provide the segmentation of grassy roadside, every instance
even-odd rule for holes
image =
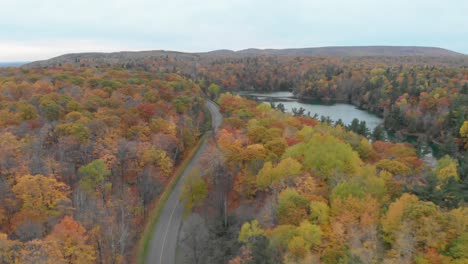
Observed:
[[[138,243],[137,250],[137,254],[136,259],[138,264],[144,264],[147,256],[152,236],[157,223],[161,214],[163,208],[170,195],[176,186],[185,171],[186,168],[190,163],[195,155],[199,150],[203,143],[207,140],[206,133],[200,139],[195,147],[185,156],[183,160],[179,165],[174,172],[174,175],[163,192],[155,202],[155,206],[150,212],[147,218],[146,224],[141,237]],[[211,119],[211,115],[208,115],[207,125],[208,123],[211,127],[212,120]]]

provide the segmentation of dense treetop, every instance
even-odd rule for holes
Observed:
[[[465,263],[468,259],[459,250],[464,246],[467,229],[468,213],[465,204],[468,199],[466,177],[460,178],[457,170],[459,165],[457,161],[447,156],[440,159],[436,168],[432,169],[421,161],[413,147],[408,144],[369,140],[346,129],[340,125],[332,126],[307,117],[295,117],[272,108],[267,104],[257,105],[241,97],[224,93],[218,101],[227,118],[218,136],[218,145],[225,158],[227,174],[233,184],[229,194],[232,214],[239,218],[249,220],[240,227],[238,239],[243,245],[238,254],[232,258],[231,263],[352,263]],[[256,208],[251,216],[245,214],[246,207]]]
[[[87,68],[57,67],[46,69],[22,69],[12,68],[0,69],[0,263],[120,263],[129,261],[144,220],[152,201],[159,195],[185,151],[193,146],[199,134],[205,130],[205,109],[201,89],[194,83],[176,74],[158,74],[113,68]]]
[[[159,53],[123,54],[119,57],[92,54],[59,57],[42,68],[0,68],[0,262],[91,263],[121,263],[130,260],[136,239],[153,201],[165,187],[180,159],[196,142],[208,125],[203,95],[218,101],[225,121],[207,151],[203,168],[193,172],[184,186],[181,199],[186,202],[187,215],[194,211],[205,218],[190,216],[190,224],[181,241],[189,259],[201,263],[382,263],[466,263],[467,232],[468,168],[468,74],[466,57],[390,56],[318,56],[246,52],[233,55],[223,52],[208,54]],[[382,126],[371,134],[358,119],[345,128],[342,123],[305,117],[300,110],[288,115],[279,105],[260,104],[230,93],[240,90],[271,91],[287,90],[302,98],[348,102],[384,117],[384,127],[398,139],[401,135],[417,135],[418,142],[431,141],[439,145],[444,153],[433,168],[425,164],[411,144],[384,142]]]

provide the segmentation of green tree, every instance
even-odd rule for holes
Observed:
[[[61,111],[61,107],[57,104],[54,102],[49,102],[42,104],[41,102],[41,107],[44,112],[45,116],[48,121],[54,121],[59,119]]]
[[[299,160],[303,158],[303,165],[305,169],[311,169],[319,175],[326,179],[330,178],[335,172],[340,173],[344,173],[350,175],[354,175],[360,171],[361,160],[356,152],[352,150],[351,146],[332,136],[328,135],[314,134],[309,141],[297,144],[287,149],[283,157],[292,157]]]
[[[364,189],[359,183],[355,182],[343,181],[333,188],[331,195],[332,200],[337,199],[345,199],[349,197],[350,196],[358,198],[364,198],[365,194],[365,190]]]
[[[436,175],[432,174],[427,177],[427,184],[419,185],[419,184],[410,189],[411,192],[418,196],[419,199],[432,202],[442,207],[455,208],[459,206],[459,203],[464,199],[462,188],[462,184],[453,177],[440,180]]]
[[[252,259],[252,260],[247,263],[252,264],[272,264],[276,263],[274,260],[276,252],[271,249],[270,245],[270,241],[266,236],[262,235],[258,236],[256,236],[250,246],[250,255]]]
[[[309,221],[305,220],[301,222],[301,223],[297,229],[297,231],[309,245],[314,246],[320,246],[322,243],[321,238],[322,240],[322,231],[320,227],[314,224],[311,224]]]
[[[357,133],[365,137],[367,137],[370,133],[368,128],[367,127],[366,121],[360,121],[359,126]]]
[[[296,160],[292,158],[285,158],[275,167],[273,167],[271,162],[266,162],[263,167],[260,171],[256,178],[257,184],[260,189],[275,188],[281,185],[284,185],[284,181],[291,179],[299,175],[303,166]]]
[[[241,243],[242,242],[246,243],[251,241],[251,238],[253,238],[257,236],[260,236],[264,234],[264,231],[259,224],[260,223],[256,220],[252,220],[254,221],[244,223],[241,228],[238,239]]]
[[[211,99],[215,100],[218,97],[221,90],[221,87],[213,83],[209,85],[208,90],[209,94]]]
[[[347,129],[356,133],[358,133],[360,129],[360,124],[358,119],[356,118],[354,118],[351,123],[351,124],[347,126]]]
[[[453,242],[449,245],[448,254],[453,257],[458,259],[459,258],[463,258],[468,259],[468,250],[467,252],[468,246],[468,232],[465,232],[452,241]]]
[[[207,196],[208,192],[207,188],[206,183],[200,175],[200,171],[195,171],[186,178],[182,187],[182,191],[180,195],[180,200],[184,203],[186,212],[187,213],[195,206],[200,205]]]
[[[19,109],[22,120],[32,120],[37,118],[37,112],[35,107],[29,104],[25,103],[24,103],[20,105]]]
[[[280,224],[293,224],[298,225],[301,221],[307,217],[307,214],[309,201],[304,197],[298,193],[293,189],[288,188],[284,190],[279,194],[277,208],[277,213]]]
[[[381,125],[379,125],[375,127],[372,133],[371,138],[375,141],[381,140],[379,141],[385,140],[385,131],[383,126]]]
[[[299,235],[297,232],[297,227],[292,225],[286,224],[288,225],[280,225],[273,229],[269,234],[269,239],[270,237],[272,247],[278,252],[283,252],[287,250],[288,244],[290,240],[294,237]]]
[[[89,138],[90,132],[88,128],[84,125],[80,123],[65,123],[67,124],[63,124],[57,125],[56,129],[59,134],[64,135],[71,136],[82,142],[86,142]]]
[[[309,219],[313,222],[319,224],[324,224],[328,223],[329,219],[330,210],[329,206],[325,203],[320,201],[312,201],[310,204],[310,214]]]
[[[112,184],[109,180],[110,171],[108,169],[104,161],[97,159],[80,168],[79,172],[82,177],[80,181],[80,185],[84,191],[90,194],[101,196],[104,202],[106,200],[106,196],[110,191],[112,187]]]

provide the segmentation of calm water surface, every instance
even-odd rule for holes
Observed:
[[[383,123],[383,119],[367,111],[359,109],[353,105],[341,103],[325,104],[318,101],[300,101],[290,92],[255,93],[242,92],[239,94],[256,97],[259,101],[266,102],[273,102],[277,105],[281,102],[285,107],[286,111],[291,113],[294,108],[298,109],[301,107],[305,109],[305,114],[310,113],[311,117],[317,114],[319,118],[322,116],[328,116],[334,121],[340,119],[347,125],[349,125],[355,117],[361,121],[365,121],[370,131],[372,131],[378,125]]]

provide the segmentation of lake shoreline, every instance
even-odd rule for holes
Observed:
[[[357,109],[365,111],[377,116],[383,119],[383,114],[380,112],[375,112],[368,108],[362,106],[355,103],[351,100],[341,99],[321,98],[308,96],[304,96],[294,95],[292,91],[262,91],[238,90],[233,93],[243,96],[256,97],[262,97],[267,98],[274,99],[279,102],[281,98],[288,99],[293,99],[297,100],[302,103],[309,104],[331,105],[338,104],[347,104],[355,106]],[[292,94],[292,96],[282,97],[278,97],[268,96],[268,94],[275,93],[278,92],[288,92]]]
[[[234,93],[259,102],[274,103],[276,106],[281,103],[285,108],[286,111],[291,113],[294,108],[298,109],[301,107],[305,109],[305,113],[309,113],[312,117],[315,113],[319,118],[322,116],[328,117],[335,122],[340,119],[347,125],[351,123],[352,119],[356,118],[361,121],[365,121],[371,133],[378,125],[384,125],[384,119],[382,113],[377,113],[359,105],[353,103],[352,101],[339,99],[329,99],[317,98],[306,96],[299,96],[295,95],[290,91],[262,92],[252,91],[236,91]],[[406,128],[398,131],[390,131],[385,129],[387,133],[395,133],[400,132],[404,138],[403,142],[415,145],[416,140],[420,137],[426,137],[425,141],[430,145],[431,155],[435,155],[442,144],[434,139],[428,137],[424,133],[416,132],[409,132]],[[396,142],[394,139],[388,138],[389,141]]]
[[[280,103],[284,105],[287,112],[291,112],[295,108],[297,109],[304,108],[306,113],[310,112],[311,116],[317,113],[318,117],[327,116],[334,121],[341,119],[345,124],[349,125],[354,118],[365,121],[371,131],[377,126],[383,124],[383,118],[380,116],[364,108],[346,100],[316,99],[318,98],[300,96],[296,95],[289,91],[269,92],[241,91],[236,91],[235,94],[260,102],[279,104]]]

